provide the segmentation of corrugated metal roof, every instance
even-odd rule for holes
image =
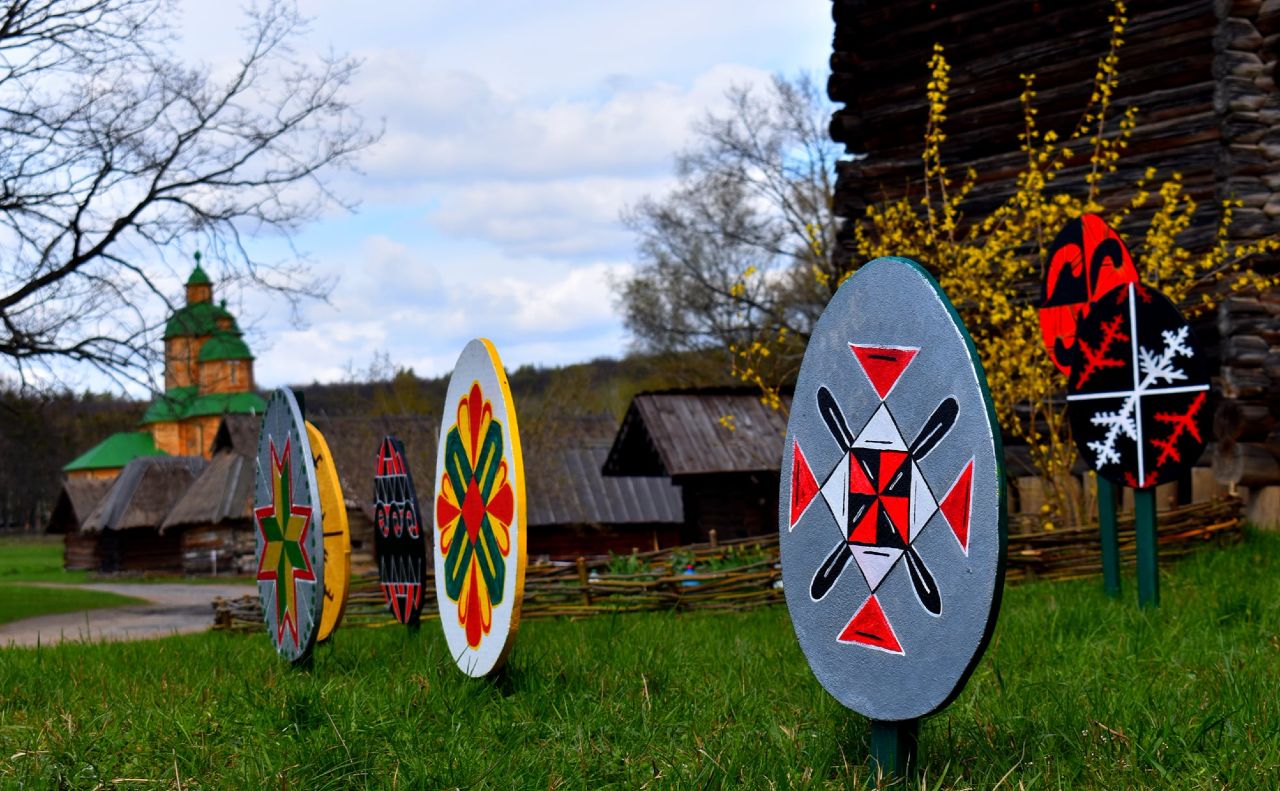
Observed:
[[[638,523],[682,523],[683,515],[680,489],[666,477],[605,478],[601,471],[608,454],[608,447],[602,444],[591,447],[573,447],[544,451],[532,456],[526,455],[528,522],[530,528],[560,524],[599,525]]]
[[[157,528],[175,503],[208,464],[202,457],[176,456],[138,458],[128,463],[115,480],[109,490],[81,525],[81,531],[86,533],[142,527]]]
[[[783,409],[775,410],[762,403],[757,391],[735,388],[643,392],[633,399],[604,464],[605,476],[670,476],[674,478],[691,475],[776,471],[780,468],[790,396],[783,395]]]

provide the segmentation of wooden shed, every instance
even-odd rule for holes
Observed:
[[[1019,150],[1021,74],[1035,73],[1039,128],[1069,131],[1078,121],[1089,97],[1097,61],[1107,51],[1113,5],[1109,0],[1054,3],[1019,0],[909,0],[893,3],[863,0],[833,0],[835,27],[828,95],[842,106],[831,119],[831,136],[852,155],[838,164],[835,212],[847,220],[861,219],[867,204],[922,194],[921,152],[926,114],[927,63],[934,43],[943,44],[953,72],[943,160],[976,169],[978,180],[966,209],[970,217],[987,212],[1005,198],[1026,155]],[[1240,242],[1280,233],[1280,95],[1276,88],[1276,62],[1280,54],[1280,3],[1270,0],[1130,0],[1115,107],[1138,106],[1137,125],[1116,177],[1129,184],[1149,166],[1166,176],[1176,171],[1200,208],[1182,241],[1203,249],[1213,239],[1223,199],[1241,199],[1229,233]],[[1217,446],[1214,456],[1220,477],[1251,487],[1255,520],[1280,521],[1280,339],[1280,293],[1231,297],[1196,330],[1217,355],[1222,399],[1215,422]],[[1088,167],[1083,161],[1064,171],[1055,183],[1057,191],[1082,191]],[[846,222],[837,238],[851,257],[852,223]],[[1126,191],[1103,196],[1109,211],[1130,198]],[[1274,256],[1255,265],[1273,271],[1280,263]],[[1271,501],[1269,516],[1255,509]]]
[[[704,388],[640,393],[632,401],[602,467],[605,476],[663,476],[680,486],[684,521],[680,543],[707,541],[713,529],[719,540],[776,532],[779,476],[790,395],[784,396],[784,410],[773,410],[761,402],[758,391],[742,388]]]
[[[528,543],[528,557],[552,560],[571,560],[577,557],[656,550],[681,544],[684,521],[681,489],[665,476],[604,476],[603,469],[610,452],[607,440],[595,443],[564,447],[540,447],[538,442],[526,448]]]
[[[258,433],[260,418],[252,415],[225,415],[214,435],[211,458],[207,467],[176,502],[161,524],[160,533],[167,538],[179,540],[183,574],[253,574],[256,570],[256,540],[253,530],[252,507]]]
[[[47,532],[64,535],[64,567],[69,570],[97,570],[101,564],[98,548],[98,536],[81,533],[82,525],[113,484],[113,480],[87,477],[67,477],[64,481],[47,526]]]
[[[207,463],[202,457],[154,456],[138,458],[128,463],[81,525],[80,536],[97,538],[98,569],[104,572],[127,571],[144,571],[180,573],[183,567],[178,534],[163,535],[158,528],[175,503],[206,467]]]

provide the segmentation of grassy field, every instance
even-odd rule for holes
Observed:
[[[451,666],[436,624],[413,636],[399,629],[340,631],[308,672],[289,669],[276,659],[265,635],[204,634],[152,642],[5,651],[0,656],[0,787],[362,788],[847,787],[866,781],[867,723],[832,700],[810,675],[783,607],[736,615],[644,615],[524,623],[508,669],[497,680],[466,680]],[[1108,602],[1095,581],[1033,584],[1010,589],[992,647],[955,705],[922,724],[923,776],[910,785],[931,788],[1274,788],[1280,785],[1280,536],[1256,533],[1236,548],[1211,549],[1164,571],[1161,610],[1138,612],[1131,579],[1123,603]]]
[[[85,571],[64,571],[62,553],[64,547],[60,536],[42,536],[38,537],[0,537],[0,583],[37,581],[76,584],[89,581]]]
[[[98,582],[116,582],[149,584],[172,583],[195,584],[229,584],[242,583],[251,589],[256,584],[252,577],[205,576],[187,577],[176,575],[103,575],[82,571],[67,571],[63,569],[63,542],[60,536],[15,537],[0,537],[0,584],[12,582],[51,582],[69,584],[78,584]]]
[[[48,582],[77,584],[89,581],[83,572],[66,572],[62,570],[62,544],[60,539],[41,537],[37,538],[0,538],[0,624],[40,615],[70,612],[140,603],[139,599],[97,591],[38,587],[21,584],[28,582]]]
[[[141,599],[99,591],[68,588],[53,588],[0,582],[0,624],[41,615],[72,612],[142,603]]]

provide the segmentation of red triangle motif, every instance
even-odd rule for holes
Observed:
[[[909,508],[909,497],[881,496],[880,503],[888,515],[894,527],[905,542],[910,543],[908,514]]]
[[[951,528],[963,551],[967,556],[968,552],[969,529],[972,493],[972,482],[974,461],[971,459],[942,500],[940,509]]]
[[[793,529],[807,508],[819,491],[819,487],[815,477],[810,468],[798,443],[794,442],[793,449],[791,480],[790,529]]]
[[[838,638],[840,642],[863,644],[884,651],[901,655],[905,654],[875,595],[871,595],[852,618]]]
[[[849,466],[849,489],[850,493],[871,495],[877,494],[874,486],[868,477],[865,469],[858,458],[850,453]]]
[[[399,601],[395,591],[395,585],[391,583],[383,583],[382,587],[385,599],[389,605],[396,620],[400,622],[404,620],[400,614],[399,605]]]
[[[869,546],[875,545],[877,536],[877,523],[880,505],[878,500],[873,500],[851,532],[848,541]]]
[[[880,469],[878,479],[878,493],[885,491],[893,480],[894,475],[902,468],[908,456],[905,451],[880,451]]]
[[[884,400],[896,384],[904,370],[918,352],[919,348],[899,348],[850,344],[850,348],[881,399]]]

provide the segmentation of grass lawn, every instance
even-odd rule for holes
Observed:
[[[75,584],[89,581],[85,571],[63,571],[63,543],[60,536],[40,536],[36,537],[0,537],[0,583],[36,581]]]
[[[810,675],[783,607],[736,615],[645,615],[525,622],[506,671],[496,680],[467,680],[453,668],[435,623],[413,636],[397,628],[339,631],[308,672],[290,669],[275,657],[265,635],[205,634],[150,642],[10,650],[0,654],[0,787],[134,787],[231,788],[559,788],[848,787],[866,779],[867,723],[832,700]],[[913,784],[930,788],[1133,788],[1276,788],[1280,781],[1280,536],[1255,533],[1235,548],[1211,549],[1163,571],[1161,610],[1140,613],[1130,579],[1122,603],[1105,600],[1096,581],[1030,584],[1009,590],[992,646],[957,702],[921,726],[924,777]]]
[[[71,612],[141,603],[141,599],[101,591],[74,589],[52,588],[0,582],[0,624],[41,615]]]
[[[92,574],[85,571],[64,571],[63,566],[63,542],[60,536],[0,537],[0,583],[37,581],[76,584],[96,582],[113,582],[155,584],[165,583],[202,584],[230,584],[241,583],[252,589],[256,584],[252,577],[205,576],[187,577],[176,575],[117,576]]]

